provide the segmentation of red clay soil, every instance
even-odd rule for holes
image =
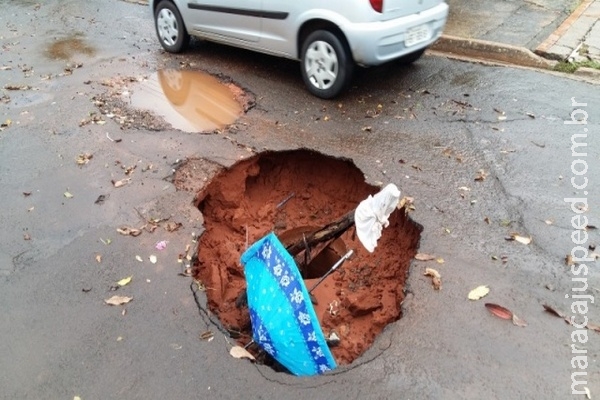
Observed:
[[[195,266],[194,276],[205,284],[210,309],[218,315],[224,326],[232,331],[242,331],[239,341],[243,345],[251,340],[251,326],[247,308],[238,300],[246,285],[240,258],[246,247],[273,230],[285,244],[305,230],[326,225],[351,211],[370,194],[380,190],[364,182],[364,175],[351,161],[329,157],[313,151],[300,150],[283,152],[268,152],[240,162],[219,174],[197,194],[196,203],[205,218],[205,231],[199,241],[199,265]],[[327,278],[313,293],[318,302],[315,309],[326,337],[335,332],[342,340],[332,351],[338,364],[349,364],[366,350],[385,326],[401,318],[401,306],[404,296],[403,289],[411,261],[417,250],[421,228],[406,216],[403,208],[392,213],[389,227],[384,229],[374,253],[368,253],[357,238],[353,226],[311,263],[304,274],[306,286],[310,289],[321,275],[348,249],[354,249],[354,254],[342,267]],[[276,206],[289,197],[283,206]]]

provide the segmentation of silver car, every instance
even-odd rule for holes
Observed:
[[[189,43],[190,35],[207,40],[301,61],[301,74],[309,92],[321,98],[333,98],[345,89],[350,82],[356,64],[363,66],[373,66],[397,59],[408,64],[416,61],[433,42],[441,35],[447,19],[448,5],[442,0],[305,0],[301,1],[279,0],[150,0],[156,31],[162,47],[169,52],[176,53],[185,50]]]

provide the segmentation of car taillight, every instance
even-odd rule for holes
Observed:
[[[382,12],[383,6],[383,0],[369,0],[371,5],[374,10],[380,13]]]

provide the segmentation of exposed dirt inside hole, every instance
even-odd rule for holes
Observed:
[[[326,225],[351,211],[370,194],[376,193],[380,189],[364,182],[364,175],[351,161],[333,158],[308,150],[293,151],[264,153],[238,163],[214,177],[197,195],[196,203],[203,215],[206,230],[199,240],[199,264],[195,266],[194,275],[204,283],[210,308],[231,332],[240,332],[239,341],[243,346],[251,340],[251,326],[247,308],[239,303],[240,294],[245,290],[245,280],[240,258],[246,247],[273,230],[284,244],[305,230]],[[368,253],[355,235],[354,226],[349,229],[321,255],[324,259],[318,262],[315,271],[304,274],[306,287],[312,287],[320,275],[348,249],[354,250],[354,255],[337,271],[328,277],[313,293],[318,302],[315,309],[326,337],[335,332],[342,340],[332,351],[338,364],[348,364],[362,354],[372,343],[385,326],[401,318],[401,304],[404,297],[403,289],[408,274],[410,262],[417,250],[421,228],[407,216],[403,208],[392,213],[389,227],[384,229],[374,253]],[[284,205],[277,207],[283,200],[290,198]]]

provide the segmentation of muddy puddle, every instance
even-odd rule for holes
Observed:
[[[273,231],[286,247],[316,229],[322,227],[346,215],[371,194],[377,193],[380,189],[365,183],[363,174],[350,160],[338,159],[307,150],[268,152],[240,162],[216,175],[197,195],[195,201],[204,218],[206,230],[200,238],[198,248],[198,263],[194,268],[194,275],[205,285],[209,307],[218,317],[234,339],[244,346],[252,340],[252,330],[248,307],[244,300],[246,293],[246,278],[239,258],[249,245]],[[404,288],[411,260],[416,253],[422,228],[408,217],[404,209],[393,211],[390,217],[390,226],[385,229],[374,252],[369,254],[356,236],[353,225],[340,236],[322,244],[320,250],[309,258],[301,252],[294,256],[306,287],[311,288],[336,261],[351,249],[355,252],[340,268],[326,278],[312,293],[315,303],[314,308],[325,337],[339,337],[339,343],[331,343],[331,350],[338,365],[349,364],[367,350],[386,326],[402,316],[401,304],[404,298]],[[250,350],[263,362],[270,365],[274,364],[261,349],[250,345]]]
[[[147,110],[161,117],[175,128],[187,132],[195,132],[210,131],[222,128],[234,122],[244,111],[242,106],[229,86],[222,83],[215,77],[203,72],[185,70],[165,69],[157,72],[134,88],[131,98],[131,107]]]
[[[95,48],[89,45],[82,37],[75,36],[57,40],[49,44],[48,48],[46,49],[45,54],[48,58],[56,60],[70,60],[76,55],[82,54],[88,56],[93,56],[96,52]]]

